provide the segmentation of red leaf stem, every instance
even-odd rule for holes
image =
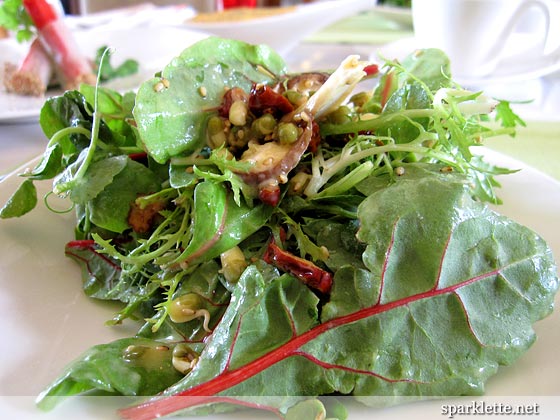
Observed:
[[[94,245],[96,244],[94,240],[90,239],[85,239],[81,240],[77,240],[69,241],[66,246],[66,247],[70,248],[81,249],[93,249]]]
[[[297,351],[299,352],[294,352],[294,356],[301,356],[309,360],[315,364],[322,367],[324,369],[333,369],[342,370],[363,375],[373,376],[378,378],[384,381],[392,383],[402,382],[417,383],[422,383],[424,382],[410,379],[393,379],[383,376],[371,371],[344,366],[334,364],[325,362],[308,353],[301,351]]]
[[[272,406],[255,403],[237,399],[232,397],[199,396],[197,397],[172,396],[167,398],[166,397],[167,405],[170,409],[169,413],[192,407],[210,404],[223,403],[233,404],[244,407],[268,411],[274,414],[279,418],[283,418],[278,409]],[[129,409],[123,409],[118,412],[126,419],[146,420],[155,418],[160,416],[156,413],[153,414],[145,413],[141,416],[128,417],[127,413]],[[137,406],[139,408],[144,406],[144,404]],[[133,407],[134,410],[137,407]]]
[[[89,274],[93,273],[89,265],[89,259],[83,257],[72,252],[72,250],[88,251],[94,254],[106,262],[118,271],[122,268],[113,261],[106,255],[98,252],[96,248],[96,242],[93,240],[74,240],[67,243],[66,246],[65,255],[76,259],[85,263]]]

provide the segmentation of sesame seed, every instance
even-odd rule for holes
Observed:
[[[160,81],[155,84],[153,88],[155,92],[160,92],[165,89],[165,88],[164,84]]]

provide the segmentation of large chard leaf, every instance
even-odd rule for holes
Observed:
[[[253,83],[271,83],[275,77],[286,72],[285,64],[281,57],[265,45],[252,46],[239,41],[211,37],[190,46],[164,68],[160,77],[152,78],[141,85],[137,94],[134,114],[140,135],[147,149],[157,162],[165,163],[168,158],[183,153],[192,152],[203,145],[205,140],[204,131],[209,113],[220,105],[224,92],[224,87],[240,87],[249,92]]]
[[[555,265],[549,248],[534,232],[492,211],[482,204],[472,200],[463,181],[454,176],[436,173],[416,179],[405,176],[389,186],[371,194],[361,205],[358,212],[361,228],[357,237],[368,245],[363,255],[366,268],[343,266],[336,272],[332,294],[318,319],[317,298],[294,278],[286,275],[266,283],[254,267],[246,270],[221,322],[212,335],[195,369],[180,382],[166,391],[167,397],[154,398],[141,406],[122,410],[125,417],[160,415],[229,398],[248,400],[253,396],[319,395],[337,392],[362,397],[469,395],[482,393],[485,381],[497,371],[499,365],[511,363],[532,344],[535,338],[532,323],[550,314],[558,284]],[[174,398],[173,396],[215,396],[204,398]]]

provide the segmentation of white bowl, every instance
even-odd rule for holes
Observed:
[[[281,54],[286,54],[303,39],[323,28],[339,20],[356,14],[361,11],[373,8],[378,0],[331,0],[299,5],[286,12],[269,16],[237,21],[205,22],[188,21],[183,25],[187,28],[203,31],[217,36],[239,40],[254,44],[266,44]]]

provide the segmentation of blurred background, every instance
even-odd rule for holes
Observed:
[[[111,9],[127,7],[147,2],[143,0],[62,0],[61,2],[67,14],[87,14]],[[176,0],[153,0],[148,3],[160,6],[164,6],[178,4],[184,4],[192,6],[199,12],[210,12],[216,10],[218,3],[222,0],[186,0],[182,1]],[[256,3],[256,7],[273,7],[286,6],[303,3],[310,3],[314,1],[322,1],[320,0],[253,0],[245,1],[241,0],[236,3]],[[378,0],[378,4],[383,4],[402,7],[410,7],[411,0]],[[337,0],[342,3],[345,0]]]
[[[143,0],[63,0],[62,3],[67,14],[86,14],[111,9],[127,7],[143,3],[147,3]],[[149,3],[159,6],[164,6],[178,4],[185,4],[193,7],[200,12],[207,12],[216,10],[218,1],[216,0],[188,0],[184,1],[172,0],[152,0]],[[258,7],[269,7],[284,6],[301,3],[308,3],[314,0],[254,0],[252,1],[240,1],[237,3],[251,3],[255,2]]]

